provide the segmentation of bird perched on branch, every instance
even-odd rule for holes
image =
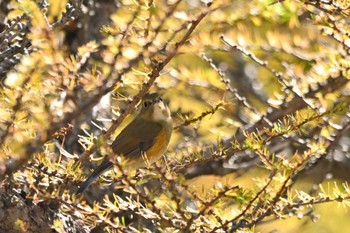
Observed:
[[[158,93],[147,93],[144,97],[141,104],[141,109],[139,113],[121,132],[116,138],[111,145],[112,150],[116,156],[123,156],[126,160],[126,165],[134,169],[146,166],[147,163],[151,164],[161,157],[165,152],[167,150],[172,132],[172,121],[170,111],[167,105],[163,101],[161,97]],[[95,180],[104,172],[113,167],[113,163],[106,157],[96,169],[92,173],[84,183],[80,187],[77,191],[77,194],[81,193]]]

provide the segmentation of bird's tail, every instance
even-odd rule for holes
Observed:
[[[108,160],[108,158],[105,158],[102,162],[93,172],[88,178],[79,188],[76,193],[76,194],[80,194],[81,193],[95,181],[103,172],[112,167],[113,167],[113,163]]]

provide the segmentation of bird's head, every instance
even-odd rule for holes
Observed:
[[[164,102],[160,94],[153,92],[154,93],[149,93],[145,95],[143,99],[142,98],[140,116],[147,120],[159,122],[167,122],[171,121],[171,116],[170,111],[168,107]]]

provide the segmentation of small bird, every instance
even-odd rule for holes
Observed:
[[[127,168],[128,167],[135,169],[151,164],[160,158],[164,154],[168,147],[172,132],[172,120],[170,111],[167,105],[163,101],[161,97],[158,93],[149,93],[144,96],[141,105],[141,109],[139,113],[130,124],[127,125],[116,138],[111,145],[111,147],[116,156],[125,156]],[[92,173],[76,192],[78,194],[82,193],[88,186],[104,172],[113,167],[113,163],[106,157],[96,169]]]

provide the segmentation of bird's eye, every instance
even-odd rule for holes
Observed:
[[[146,108],[148,108],[151,104],[152,103],[148,101],[144,101],[143,103],[143,107]]]
[[[159,101],[163,101],[162,97],[159,97]]]

